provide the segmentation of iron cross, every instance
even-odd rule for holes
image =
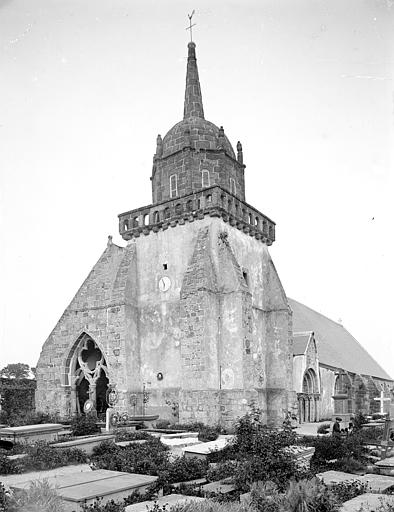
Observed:
[[[186,28],[186,30],[190,30],[190,31],[191,43],[192,41],[192,27],[196,25],[195,22],[193,25],[192,22],[192,18],[195,13],[195,11],[194,9],[190,15],[188,13],[189,23],[189,27]]]

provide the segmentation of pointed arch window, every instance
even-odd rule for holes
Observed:
[[[234,196],[236,193],[236,184],[234,179],[232,178],[230,178],[230,191]]]
[[[170,176],[170,198],[174,198],[175,197],[178,195],[177,180],[177,176],[178,175],[174,174]]]
[[[210,174],[208,170],[204,169],[203,171],[202,169],[202,186],[203,188],[210,187]]]

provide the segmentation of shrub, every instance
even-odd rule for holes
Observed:
[[[216,464],[208,469],[207,476],[208,481],[216,481],[224,479],[233,476],[237,468],[237,462],[233,460],[226,460],[228,461],[223,461]]]
[[[4,475],[21,473],[22,471],[19,464],[18,465],[16,461],[9,460],[6,455],[2,454],[0,454],[0,474]]]
[[[99,427],[97,425],[97,420],[95,416],[91,414],[86,414],[88,415],[83,415],[74,417],[71,422],[71,428],[73,436],[82,436],[94,434],[100,431]]]
[[[248,491],[252,482],[271,480],[277,484],[280,489],[284,489],[288,482],[297,472],[294,455],[284,452],[283,448],[295,443],[296,436],[287,421],[282,430],[271,429],[261,423],[260,410],[253,408],[251,412],[240,419],[237,424],[235,439],[231,446],[220,452],[222,457],[227,459],[233,458],[239,461],[234,476],[234,480],[238,488],[243,491]]]
[[[256,509],[252,508],[250,505],[246,505],[238,503],[220,503],[210,500],[206,500],[202,502],[189,502],[182,504],[175,505],[171,507],[170,512],[256,512]],[[152,508],[151,510],[147,512],[152,512]]]
[[[38,480],[31,482],[29,489],[26,491],[20,491],[16,493],[10,498],[8,511],[11,512],[63,512],[64,508],[62,499],[50,485],[47,480]]]
[[[23,471],[32,470],[52,469],[58,467],[73,464],[84,463],[87,459],[85,452],[76,448],[60,449],[56,449],[44,442],[39,442],[34,445],[27,447],[28,452],[28,456],[20,461],[23,466]]]
[[[101,499],[89,505],[85,504],[81,505],[81,512],[124,512],[125,508],[124,504],[120,502],[115,502],[113,499],[103,504]]]
[[[6,512],[9,510],[10,498],[9,493],[5,488],[1,482],[0,483],[0,512]]]
[[[330,423],[324,423],[320,425],[317,430],[317,433],[322,434],[327,434],[330,430]]]
[[[256,482],[252,484],[250,492],[250,503],[255,509],[259,510],[263,510],[265,512],[279,512],[281,504],[283,500],[283,495],[279,494],[277,486],[271,481],[265,482]]]
[[[112,442],[102,442],[93,452],[92,461],[97,468],[118,471],[130,472],[154,475],[158,474],[159,469],[168,464],[168,448],[162,444],[159,440],[153,438],[144,444],[131,445],[124,447],[118,447]]]
[[[304,480],[297,482],[293,480],[291,481],[283,499],[285,512],[301,512],[308,511],[331,512],[335,512],[340,508],[336,498],[325,485],[316,478],[309,480]]]
[[[363,483],[359,481],[351,481],[349,482],[343,482],[332,485],[330,489],[332,493],[337,499],[341,504],[355,497],[371,491],[367,483]]]
[[[334,466],[328,464],[328,461],[347,459],[352,459],[362,463],[366,461],[365,456],[367,449],[363,444],[364,440],[361,433],[353,433],[347,437],[335,436],[322,437],[308,440],[308,444],[315,446],[315,452],[311,462],[311,467],[315,473],[324,470],[328,467],[332,468]]]
[[[153,439],[153,436],[148,433],[149,432],[141,431],[129,431],[125,429],[120,428],[115,430],[116,440],[117,441],[123,441],[144,440]]]
[[[168,420],[163,419],[161,420],[156,421],[155,426],[155,428],[160,429],[168,429],[170,425],[170,421]]]

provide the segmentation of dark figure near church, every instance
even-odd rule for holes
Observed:
[[[339,418],[337,417],[333,426],[332,430],[332,434],[333,436],[338,435],[340,435],[341,431],[340,424],[341,418]]]

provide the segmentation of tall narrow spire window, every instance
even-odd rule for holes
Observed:
[[[170,176],[170,198],[173,198],[177,196],[178,195],[177,184],[177,175],[175,174]]]
[[[210,175],[208,170],[202,170],[202,186],[203,188],[211,186],[210,185]]]
[[[234,179],[232,178],[230,178],[230,191],[234,196],[236,193],[236,184]]]

